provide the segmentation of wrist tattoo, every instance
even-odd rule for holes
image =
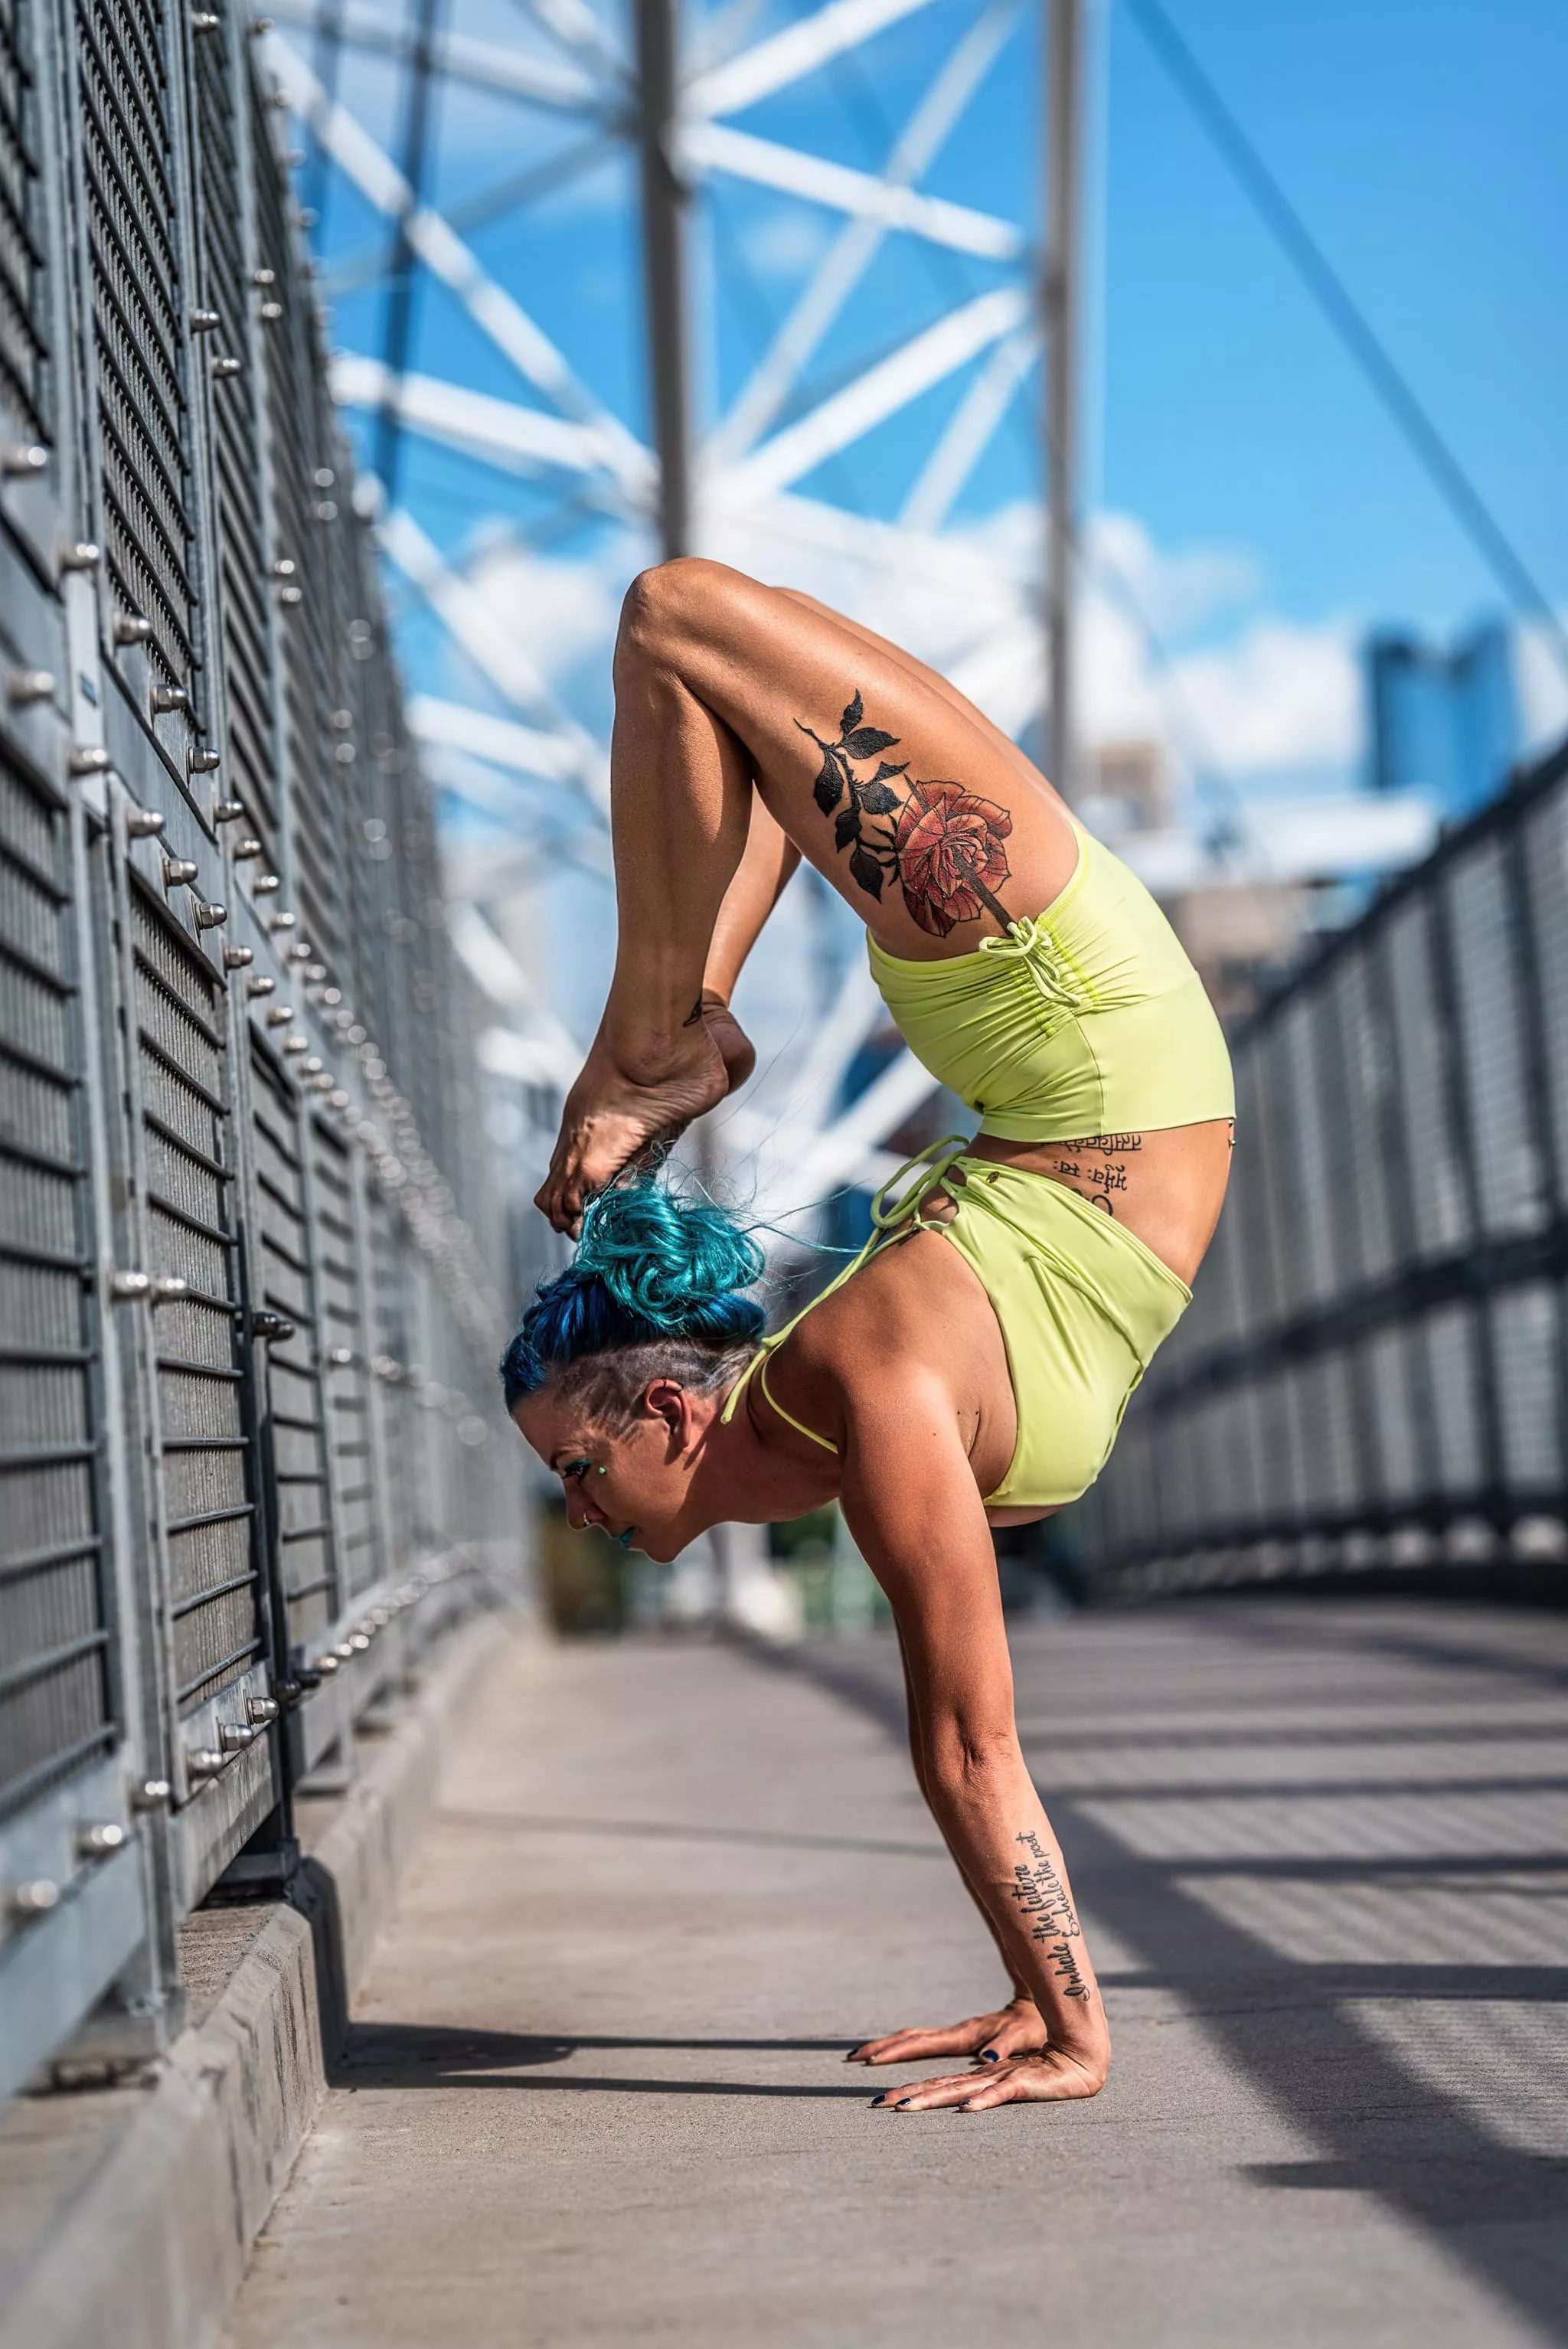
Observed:
[[[1033,1832],[1025,1832],[1015,1838],[1026,1854],[1025,1861],[1015,1863],[1013,1881],[1006,1888],[1025,1920],[1031,1940],[1046,1946],[1065,1997],[1088,2002],[1093,1997],[1073,1944],[1081,1941],[1081,1929],[1069,1895],[1051,1858]]]

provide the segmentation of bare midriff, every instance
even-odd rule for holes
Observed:
[[[1140,1240],[1184,1283],[1191,1285],[1212,1237],[1225,1193],[1233,1141],[1233,1121],[1220,1118],[1174,1129],[1093,1134],[1045,1143],[1016,1143],[981,1134],[971,1146],[971,1155],[1038,1173],[1072,1189]],[[934,1201],[923,1211],[928,1220],[941,1214]]]

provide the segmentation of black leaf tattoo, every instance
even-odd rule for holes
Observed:
[[[851,850],[849,871],[855,883],[880,902],[888,878],[898,881],[911,917],[933,936],[944,936],[958,924],[976,920],[983,907],[1006,933],[1012,919],[995,893],[1010,877],[1003,843],[1013,828],[1009,812],[954,781],[907,782],[902,794],[890,785],[908,773],[910,761],[892,762],[878,757],[901,739],[863,722],[863,698],[857,689],[843,710],[839,740],[827,741],[801,719],[793,722],[820,750],[822,762],[812,790],[823,815],[835,814],[835,851]],[[853,763],[876,757],[879,761],[869,780],[856,777]],[[862,820],[868,817],[893,820],[868,833]]]
[[[850,860],[850,872],[856,882],[880,901],[882,890],[884,876],[883,867],[863,845],[856,845]]]

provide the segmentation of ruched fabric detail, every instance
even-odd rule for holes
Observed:
[[[1223,1035],[1196,973],[1165,916],[1136,876],[1105,847],[1081,833],[1078,864],[1065,889],[1043,914],[1013,922],[1006,936],[985,938],[973,952],[935,962],[914,962],[890,955],[868,939],[872,972],[895,1023],[918,1060],[981,1118],[983,1131],[1004,1139],[1041,1143],[1111,1131],[1153,1131],[1233,1114],[1233,1085]]]

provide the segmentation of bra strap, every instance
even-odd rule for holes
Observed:
[[[761,1389],[771,1408],[793,1428],[830,1451],[837,1450],[830,1442],[797,1422],[778,1404],[768,1385],[765,1366],[769,1358],[785,1342],[809,1313],[847,1283],[902,1226],[912,1219],[918,1224],[921,1209],[934,1192],[944,1185],[954,1164],[970,1147],[967,1137],[949,1134],[910,1158],[873,1196],[870,1209],[872,1230],[865,1243],[828,1285],[779,1330],[763,1340],[732,1388],[720,1414],[720,1424],[729,1424],[752,1373],[761,1368]],[[903,1195],[889,1199],[909,1175],[915,1177]]]

